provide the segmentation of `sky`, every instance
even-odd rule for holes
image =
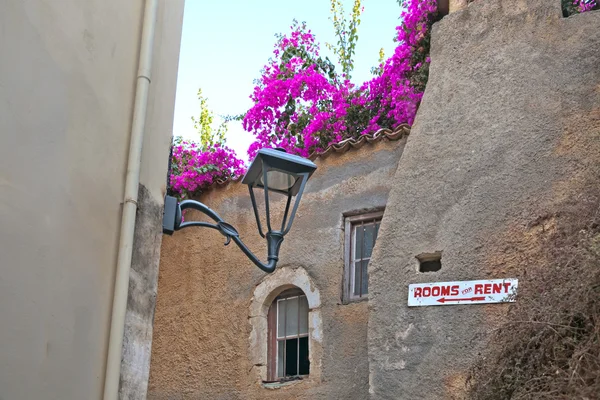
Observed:
[[[252,107],[252,102],[249,97],[254,87],[254,80],[260,77],[260,71],[272,54],[276,33],[288,33],[293,20],[306,21],[321,46],[321,54],[336,60],[325,46],[326,41],[335,45],[336,39],[330,18],[330,0],[187,0],[185,7],[177,86],[173,134],[190,139],[198,139],[191,117],[199,114],[198,88],[202,89],[203,95],[208,98],[208,107],[217,115],[234,115],[243,113]],[[363,0],[364,12],[361,17],[355,56],[355,66],[352,82],[359,84],[371,78],[370,69],[378,63],[380,48],[384,48],[386,58],[392,55],[395,45],[393,41],[400,12],[400,8],[396,0]],[[245,132],[239,122],[231,122],[227,136],[227,144],[235,150],[240,158],[247,159],[246,151],[253,139],[252,134]],[[351,10],[354,0],[342,0],[347,17]]]

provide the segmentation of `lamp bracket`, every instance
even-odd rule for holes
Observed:
[[[253,263],[262,270],[268,273],[272,273],[275,269],[277,264],[279,248],[283,239],[284,233],[279,231],[269,232],[266,234],[268,247],[268,256],[266,264],[260,261],[242,241],[236,228],[226,222],[214,211],[202,203],[194,200],[185,200],[180,203],[173,196],[165,196],[165,207],[163,217],[163,233],[171,235],[176,231],[193,226],[205,227],[217,230],[226,237],[225,245],[229,245],[232,240]],[[201,221],[182,221],[182,212],[189,208],[198,211],[206,215],[217,223],[212,223]]]

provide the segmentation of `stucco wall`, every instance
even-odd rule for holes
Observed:
[[[562,19],[559,0],[481,0],[471,4],[464,10],[451,14],[435,25],[433,33],[429,82],[410,137],[396,173],[373,260],[370,278],[371,291],[369,329],[370,389],[373,399],[436,399],[463,398],[469,368],[486,339],[510,305],[472,305],[407,308],[409,283],[516,277],[526,284],[528,268],[536,268],[535,255],[545,231],[552,228],[552,215],[559,213],[564,200],[576,199],[588,179],[587,168],[600,162],[600,12],[592,12]],[[417,254],[442,250],[442,268],[438,273],[417,273]]]
[[[218,399],[364,399],[367,395],[368,372],[367,355],[367,301],[341,305],[344,236],[343,213],[385,206],[392,176],[404,146],[403,140],[392,142],[380,142],[341,154],[336,153],[316,160],[318,169],[309,182],[292,229],[283,242],[278,270],[272,275],[267,276],[248,261],[237,247],[223,247],[224,238],[212,230],[193,228],[183,230],[163,239],[155,320],[149,395],[149,399],[174,399],[195,398]],[[304,381],[279,389],[262,388],[260,375],[265,366],[252,364],[257,358],[250,347],[251,341],[267,341],[266,335],[257,338],[252,323],[258,298],[265,298],[263,291],[271,283],[260,284],[276,275],[293,277],[297,268],[305,270],[319,293],[320,303],[315,302],[322,324],[322,330],[312,335],[321,339],[311,366],[311,376]],[[238,229],[242,238],[263,260],[266,256],[266,246],[258,235],[247,187],[235,183],[206,193],[200,199]],[[284,204],[278,201],[276,208],[281,209]]]
[[[0,192],[0,399],[98,399],[102,393],[116,260],[117,246],[143,8],[144,1],[93,0],[87,1],[29,1],[9,0],[0,2]],[[157,22],[156,50],[142,169],[142,183],[154,203],[162,203],[171,129],[183,0],[161,2]]]

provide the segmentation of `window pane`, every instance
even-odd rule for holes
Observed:
[[[349,282],[344,288],[344,295],[347,299],[358,298],[362,297],[368,294],[368,264],[373,252],[374,247],[377,239],[381,223],[381,219],[379,215],[374,213],[370,216],[362,216],[363,221],[351,221],[352,226],[351,257],[346,264],[349,271],[346,272]]]
[[[298,338],[285,340],[286,354],[285,365],[286,369],[285,372],[285,376],[294,376],[298,374],[298,339]]]
[[[299,375],[308,375],[310,367],[309,358],[309,344],[308,337],[304,337],[299,339],[300,340],[299,345]]]
[[[287,305],[286,306],[286,336],[288,337],[292,335],[298,335],[298,297],[294,297],[286,300]]]
[[[363,252],[362,248],[363,238],[364,237],[363,232],[363,226],[359,223],[354,229],[355,234],[354,243],[353,242],[355,248],[354,251],[355,258],[353,259],[361,259],[362,257]]]
[[[277,337],[280,338],[285,337],[285,325],[286,307],[287,301],[285,300],[278,300],[277,305],[278,320],[277,321]]]
[[[353,270],[353,295],[358,296],[360,296],[360,292],[361,284],[360,280],[361,278],[361,265],[362,261],[358,261],[354,263]]]
[[[299,334],[308,334],[308,304],[306,296],[301,296],[298,301],[299,301]]]
[[[306,295],[302,295],[290,294],[296,297],[290,297],[277,300],[276,312],[277,314],[277,332],[276,349],[274,349],[276,356],[275,364],[276,369],[275,374],[277,378],[281,378],[289,376],[296,376],[300,373],[308,376],[310,367],[308,359],[309,355],[308,351],[309,341],[309,337],[298,338],[297,335],[308,335],[308,319],[309,307]]]
[[[368,294],[368,266],[369,260],[363,260],[362,263],[362,294],[363,296],[367,294]]]
[[[364,243],[363,258],[367,258],[371,257],[375,241],[375,224],[369,224],[364,226]]]
[[[368,267],[369,259],[366,260],[358,261],[354,263],[354,273],[353,280],[354,278],[353,291],[353,296],[362,296],[368,293]]]

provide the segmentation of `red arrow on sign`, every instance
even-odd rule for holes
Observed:
[[[436,300],[441,303],[456,301],[484,301],[485,299],[485,297],[480,297],[460,298],[449,298],[447,299],[443,297],[443,298]]]

